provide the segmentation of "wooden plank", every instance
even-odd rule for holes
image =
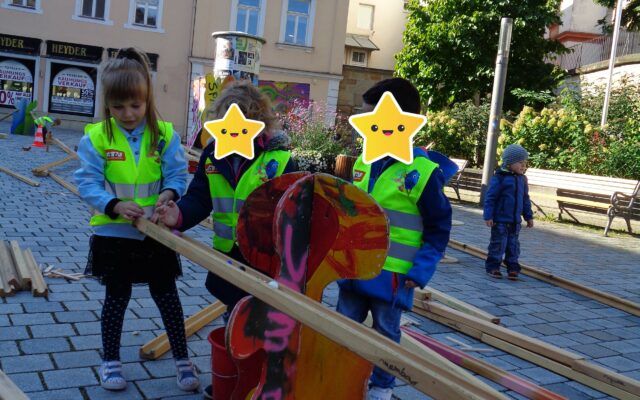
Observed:
[[[487,323],[474,317],[467,316],[453,309],[442,312],[436,308],[440,305],[431,305],[427,309],[423,308],[421,303],[414,304],[414,311],[428,318],[433,319],[493,346],[505,351],[505,346],[500,347],[495,345],[495,341],[486,341],[487,337],[494,338],[526,352],[529,358],[524,358],[547,369],[547,363],[555,363],[564,367],[562,375],[572,378],[566,374],[568,369],[573,377],[581,375],[580,380],[574,379],[597,390],[606,389],[605,393],[618,396],[622,393],[626,395],[633,393],[640,393],[640,382],[608,369],[594,365],[580,356],[547,343],[510,330],[506,328]],[[508,352],[515,355],[524,354],[521,350],[518,354],[509,350]],[[573,369],[575,365],[580,367],[581,372]],[[638,396],[626,398],[640,399]],[[593,385],[596,380],[598,382],[597,387]],[[555,372],[562,373],[553,369],[548,368]],[[588,375],[581,371],[588,371]]]
[[[12,255],[18,281],[20,288],[25,289],[29,287],[31,283],[31,275],[30,273],[22,252],[17,242],[13,240],[10,243],[11,256]]]
[[[425,297],[427,296],[431,299],[438,301],[452,308],[467,314],[472,315],[495,324],[500,324],[500,318],[497,317],[461,300],[457,299],[454,297],[446,294],[430,287],[425,287],[425,289],[421,289],[417,288],[414,292],[414,298],[418,298],[421,300],[429,300]]]
[[[6,133],[0,133],[0,139],[6,139],[8,136]]]
[[[78,191],[75,185],[71,184],[55,173],[49,172],[48,175],[50,177],[59,184],[78,196],[80,196]]]
[[[18,173],[7,168],[3,167],[0,166],[0,171],[5,173],[19,180],[32,186],[36,187],[40,186],[40,183],[33,180],[25,176]]]
[[[571,291],[634,315],[640,316],[640,304],[631,301],[590,287],[585,286],[565,278],[553,274],[544,270],[521,263],[522,273],[540,280]],[[475,256],[486,260],[487,256],[486,252],[480,249],[455,240],[451,239],[448,245],[452,248]]]
[[[506,352],[570,379],[585,385],[601,392],[622,400],[640,400],[640,396],[634,393],[630,393],[604,382],[595,379],[561,364],[551,360],[489,335],[483,334],[481,340],[485,343]]]
[[[79,158],[78,157],[76,152],[70,148],[64,143],[55,137],[51,135],[50,142],[54,144],[55,144],[63,151],[71,156],[75,159]]]
[[[20,282],[16,273],[13,260],[7,243],[3,241],[0,241],[0,273],[4,282],[3,284],[5,295],[13,295],[17,289],[20,289]]]
[[[32,295],[35,297],[48,297],[48,288],[46,284],[42,275],[42,272],[37,263],[30,249],[23,250],[25,260],[29,269],[29,272],[31,276],[31,285]]]
[[[64,158],[56,161],[55,161],[36,167],[32,169],[32,173],[37,176],[47,176],[48,174],[48,170],[54,167],[58,166],[74,159],[76,158],[72,156],[68,156]]]
[[[572,365],[573,361],[583,359],[584,357],[557,347],[538,339],[532,338],[518,332],[513,331],[509,329],[463,313],[448,307],[432,302],[422,302],[414,299],[414,307],[419,308],[466,325],[473,327],[483,332],[519,346],[535,353],[539,354],[568,366]]]
[[[470,381],[457,374],[439,367],[431,360],[412,353],[389,339],[378,334],[372,334],[370,329],[324,306],[320,303],[283,285],[272,284],[270,278],[255,271],[246,273],[249,267],[239,263],[228,263],[230,259],[212,249],[205,249],[191,244],[167,230],[151,223],[144,219],[138,219],[134,224],[141,232],[174,250],[210,271],[292,317],[323,335],[391,373],[423,392],[437,399],[506,399],[504,395],[482,384],[478,380]],[[434,357],[441,357],[432,352]]]
[[[417,352],[426,346],[437,352],[447,359],[462,367],[493,381],[526,397],[531,399],[542,400],[566,400],[568,399],[542,387],[482,360],[476,358],[461,351],[420,333],[403,326],[403,334],[401,338],[401,344],[406,347]]]
[[[0,400],[29,400],[29,398],[16,386],[2,370],[0,370]]]
[[[185,320],[185,332],[187,337],[191,336],[203,327],[223,314],[226,310],[226,306],[218,300],[214,303],[209,305]],[[140,347],[139,354],[142,359],[150,360],[154,360],[160,357],[170,349],[170,345],[167,334],[165,332]]]

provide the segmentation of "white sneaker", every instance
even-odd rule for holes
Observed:
[[[108,390],[118,391],[126,389],[127,382],[122,374],[122,365],[120,361],[104,361],[99,369],[100,383],[102,387]]]
[[[369,390],[368,393],[367,400],[390,400],[392,396],[392,392],[393,392],[392,388],[381,388],[376,386],[372,386]]]

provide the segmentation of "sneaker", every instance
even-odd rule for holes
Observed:
[[[117,391],[126,389],[127,382],[122,374],[122,365],[120,361],[104,361],[101,366],[99,370],[100,383],[103,388],[108,390]]]
[[[514,271],[510,271],[512,272],[508,272],[508,274],[507,278],[510,280],[518,280],[518,272]]]
[[[196,369],[192,362],[188,359],[181,359],[176,361],[177,375],[177,384],[180,389],[184,391],[194,391],[200,386],[200,382],[197,374]]]
[[[209,385],[204,389],[203,394],[205,399],[213,399],[213,392],[212,385]]]
[[[497,279],[501,279],[502,277],[502,273],[498,270],[493,270],[495,271],[490,271],[486,273],[493,278]]]
[[[383,388],[375,386],[373,386],[368,390],[367,400],[390,400],[392,396],[392,392],[393,392],[392,388]]]

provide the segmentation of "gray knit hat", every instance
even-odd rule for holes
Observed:
[[[522,161],[527,160],[529,155],[526,149],[524,149],[521,145],[517,144],[509,144],[504,150],[502,154],[502,163],[503,167],[507,167],[509,165]]]

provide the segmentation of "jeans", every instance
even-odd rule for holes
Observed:
[[[488,255],[485,266],[487,272],[499,270],[504,256],[504,260],[507,267],[508,272],[520,272],[520,266],[518,260],[520,254],[519,235],[521,224],[495,223],[491,230],[491,237],[488,249]]]
[[[377,332],[390,339],[399,343],[401,335],[400,325],[400,321],[402,310],[398,307],[392,307],[391,303],[373,298],[360,295],[352,291],[340,289],[337,307],[338,312],[360,323],[364,322],[369,311],[371,311],[373,322],[373,327]],[[374,367],[370,380],[370,386],[375,386],[383,388],[393,388],[395,384],[395,376],[378,367]]]

